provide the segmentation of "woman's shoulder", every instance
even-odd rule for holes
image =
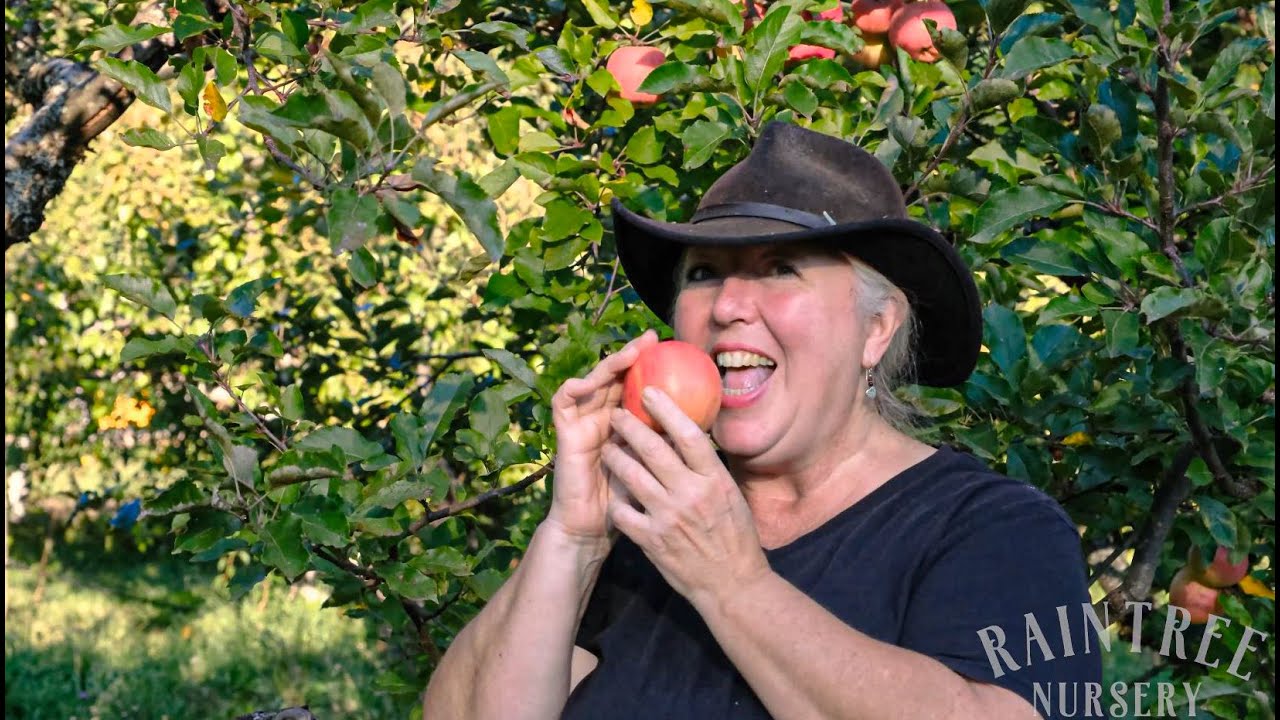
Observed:
[[[1020,518],[1031,520],[1056,520],[1074,529],[1074,524],[1059,502],[1039,488],[1024,480],[1011,477],[996,471],[981,459],[961,449],[947,445],[939,448],[927,482],[917,483],[922,492],[927,492],[934,505],[947,508],[949,519],[948,525],[954,526],[969,523],[990,522],[997,519]]]

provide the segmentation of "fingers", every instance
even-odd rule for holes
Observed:
[[[653,508],[664,502],[669,493],[654,477],[644,465],[629,448],[624,449],[615,442],[609,441],[602,448],[601,459],[612,475],[625,489],[629,495],[640,503],[645,508]]]
[[[669,491],[674,490],[680,486],[680,477],[688,474],[689,470],[675,450],[666,440],[651,429],[630,412],[620,409],[614,409],[610,419],[613,430],[634,451],[635,461],[639,463]]]
[[[646,410],[663,428],[669,443],[626,411],[615,411],[611,419],[614,430],[632,447],[638,452],[644,463],[664,486],[673,489],[683,474],[690,470],[705,477],[712,477],[723,472],[723,466],[708,436],[678,406],[669,396],[655,388],[647,388],[642,398]]]

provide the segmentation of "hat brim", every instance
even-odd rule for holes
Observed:
[[[850,253],[886,277],[906,294],[916,316],[918,331],[915,382],[940,388],[963,384],[976,366],[982,337],[981,309],[973,276],[955,249],[934,229],[909,219],[889,218],[806,229],[775,221],[749,220],[739,227],[751,227],[755,233],[736,232],[733,224],[721,222],[692,224],[657,221],[629,210],[616,199],[612,203],[615,237],[620,261],[633,288],[648,307],[669,324],[674,301],[675,270],[684,249],[689,246],[743,246],[764,243],[826,243]]]

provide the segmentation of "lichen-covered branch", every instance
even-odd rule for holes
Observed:
[[[119,83],[82,64],[60,58],[37,61],[24,73],[19,92],[22,98],[37,107],[32,116],[5,144],[5,249],[28,240],[44,223],[46,205],[61,193],[69,176],[85,154],[90,142],[118,119],[133,102],[133,95]],[[171,34],[127,48],[121,56],[136,60],[154,70],[159,69],[178,48]],[[147,11],[138,13],[137,22],[156,18]]]

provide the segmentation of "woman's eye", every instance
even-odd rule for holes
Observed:
[[[799,273],[796,266],[788,262],[778,261],[773,264],[773,273],[780,275],[795,275]]]
[[[714,277],[714,274],[709,266],[705,265],[696,265],[689,268],[686,272],[685,278],[686,282],[696,282],[710,279]]]

